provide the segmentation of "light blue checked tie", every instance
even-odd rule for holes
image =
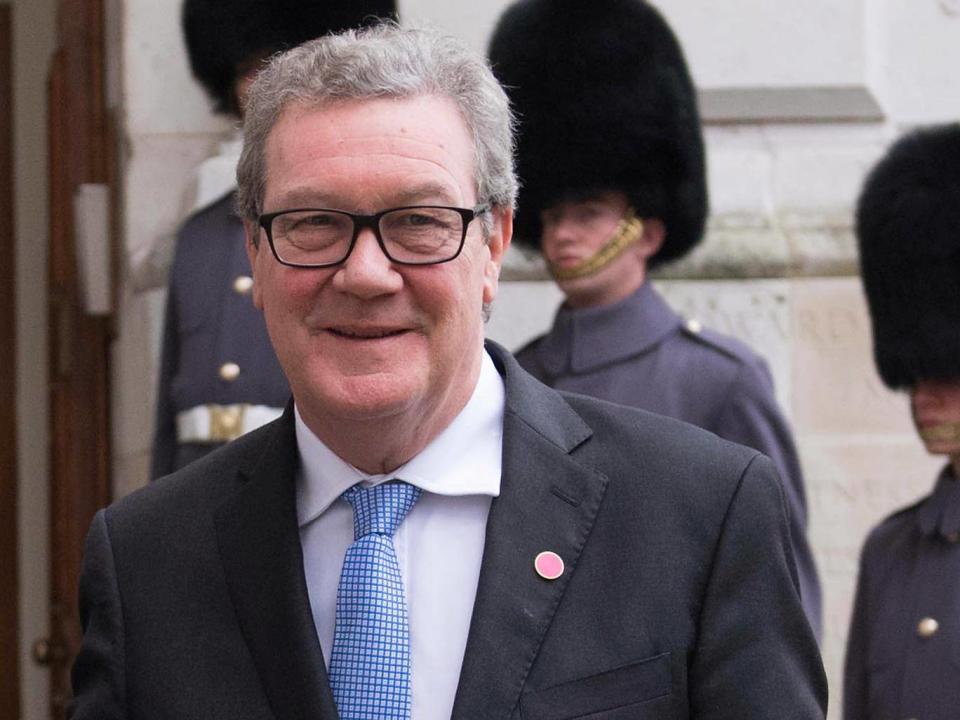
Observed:
[[[411,703],[409,626],[403,583],[392,538],[397,528],[420,496],[421,489],[403,482],[393,481],[369,488],[356,485],[341,496],[354,508],[354,543],[347,549],[338,587],[334,641],[330,664],[330,682],[341,720],[409,720]]]

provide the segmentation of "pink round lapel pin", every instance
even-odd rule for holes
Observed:
[[[534,561],[534,566],[538,575],[547,580],[554,580],[558,578],[563,574],[565,567],[562,558],[554,552],[550,551],[543,551],[537,555]]]

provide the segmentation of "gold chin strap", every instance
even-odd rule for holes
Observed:
[[[594,254],[571,267],[561,268],[552,265],[548,266],[554,279],[560,281],[571,280],[593,275],[606,267],[617,258],[629,247],[637,242],[643,234],[643,223],[641,219],[636,217],[632,208],[620,222],[611,239]]]
[[[919,434],[922,440],[926,443],[949,442],[960,442],[960,422],[949,422],[925,428],[919,430]]]

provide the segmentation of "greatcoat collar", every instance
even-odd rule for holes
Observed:
[[[939,475],[933,491],[930,496],[923,501],[917,513],[917,522],[922,532],[929,536],[939,535],[952,542],[960,541],[960,481],[954,477],[949,464]]]
[[[682,323],[681,317],[674,312],[647,280],[636,292],[619,302],[604,306],[578,309],[571,308],[564,304],[557,312],[551,331],[537,343],[535,351],[537,362],[549,376],[555,377],[567,373],[582,373],[641,354],[675,331]]]

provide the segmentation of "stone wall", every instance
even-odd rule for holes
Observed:
[[[664,0],[660,4],[687,49],[706,120],[712,217],[706,241],[684,262],[663,270],[655,281],[676,308],[712,327],[744,339],[769,360],[781,402],[793,425],[806,475],[811,535],[824,586],[826,605],[824,652],[832,690],[831,718],[838,718],[841,662],[859,547],[869,526],[929,489],[939,463],[925,456],[911,429],[905,399],[883,389],[872,366],[868,320],[858,280],[850,213],[865,172],[899,133],[915,124],[960,118],[960,9],[954,0],[814,0],[807,2]],[[125,114],[124,239],[127,257],[114,358],[114,440],[116,491],[119,496],[146,482],[168,239],[185,210],[184,192],[198,163],[213,152],[231,127],[208,112],[205,98],[189,77],[173,2],[122,1],[122,82]],[[559,296],[536,261],[512,252],[488,333],[513,349],[548,326]],[[403,18],[429,21],[463,37],[481,51],[505,0],[453,3],[442,0],[400,0]]]

